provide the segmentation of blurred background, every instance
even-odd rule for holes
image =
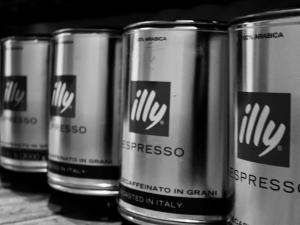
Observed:
[[[148,20],[165,20],[188,19],[204,19],[230,21],[233,17],[269,10],[275,9],[297,7],[300,1],[294,0],[217,0],[183,1],[173,1],[173,3],[167,3],[163,1],[144,0],[140,1],[115,1],[111,0],[107,1],[95,0],[0,0],[0,37],[14,35],[18,35],[36,33],[50,33],[57,29],[68,27],[123,27],[131,23]]]

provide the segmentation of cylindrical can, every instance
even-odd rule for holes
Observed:
[[[121,111],[120,103],[121,93],[121,36],[117,30],[95,29],[65,29],[56,32],[54,36],[54,65],[51,88],[51,97],[50,102],[51,110],[49,141],[49,156],[48,177],[50,186],[59,190],[72,193],[92,195],[118,195],[118,181],[120,174],[119,158]]]
[[[119,205],[121,214],[127,219],[138,223],[159,224],[171,224],[200,223],[223,220],[230,209],[230,193],[226,171],[227,159],[228,99],[228,56],[228,38],[225,24],[218,22],[177,21],[173,22],[154,21],[135,24],[126,28],[123,39],[124,63],[124,75],[127,82],[125,100],[122,143],[122,155]]]
[[[296,10],[286,10],[263,13],[237,19],[230,28],[230,67],[231,99],[230,103],[232,125],[231,129],[232,151],[230,155],[230,177],[234,181],[235,193],[234,209],[230,218],[231,224],[260,225],[295,225],[300,224],[299,208],[300,204],[300,121],[300,77],[298,73],[300,69],[299,58],[300,47],[299,43],[300,35],[300,9]]]
[[[47,168],[48,140],[48,124],[47,101],[47,86],[49,77],[50,41],[49,37],[29,36],[27,37],[10,37],[2,40],[2,50],[3,62],[2,68],[3,76],[2,81],[1,132],[1,165],[8,169],[27,172],[46,172]]]

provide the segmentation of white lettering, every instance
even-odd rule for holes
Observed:
[[[60,113],[62,113],[68,109],[69,108],[70,108],[75,97],[75,94],[72,92],[67,91],[67,86],[65,82],[64,82],[59,81],[54,84],[54,88],[51,103],[51,105],[57,107],[62,107],[62,110],[61,108]]]
[[[17,83],[13,81],[9,81],[5,83],[7,84],[6,85],[4,95],[4,102],[9,103],[14,103],[14,107],[15,107],[21,103],[25,97],[25,90],[22,90],[18,89],[18,83]]]
[[[142,121],[145,122],[149,119],[152,123],[144,129],[148,130],[150,129],[160,122],[164,116],[167,110],[167,105],[164,104],[160,106],[160,105],[156,100],[155,102],[156,92],[152,90],[149,94],[148,90],[144,89],[143,91],[139,90],[136,93],[136,97],[133,102],[132,106],[131,115],[131,120],[141,121],[140,120],[142,115]]]
[[[257,156],[261,157],[264,156],[271,152],[280,142],[284,135],[286,129],[285,125],[281,123],[277,128],[275,122],[271,120],[267,122],[270,112],[270,106],[265,105],[260,113],[260,107],[258,103],[255,103],[253,108],[249,103],[245,109],[245,114],[243,117],[240,128],[239,137],[239,142],[244,144],[244,140],[248,145],[252,141],[255,146],[259,146],[260,140],[267,148]],[[253,137],[253,140],[250,138]]]

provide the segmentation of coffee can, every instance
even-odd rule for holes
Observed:
[[[234,181],[235,195],[234,208],[229,219],[230,223],[234,225],[240,224],[247,225],[281,225],[285,224],[294,225],[300,224],[299,206],[300,202],[300,154],[299,150],[300,142],[300,93],[299,89],[300,83],[300,77],[298,73],[300,69],[299,58],[300,47],[299,43],[300,35],[300,9],[267,12],[236,19],[229,29],[230,37],[230,89],[231,127],[230,131],[231,135],[230,172],[230,178]]]
[[[108,29],[64,29],[54,33],[54,65],[51,84],[50,109],[51,113],[49,129],[49,154],[48,179],[50,186],[61,191],[78,194],[110,196],[118,194],[118,181],[120,174],[120,162],[119,157],[121,114],[121,49],[122,45],[121,36],[118,30]]]
[[[46,172],[47,168],[48,140],[48,124],[47,101],[47,85],[49,77],[50,41],[50,37],[38,36],[25,36],[23,37],[9,37],[2,40],[1,44],[2,54],[2,64],[1,68],[2,72],[1,79],[2,83],[1,98],[1,119],[0,123],[1,129],[1,165],[6,169],[24,172]]]
[[[230,210],[232,193],[229,188],[227,171],[228,167],[227,153],[228,149],[228,56],[228,39],[226,26],[223,22],[183,20],[179,21],[155,21],[137,23],[125,28],[123,39],[124,79],[126,80],[124,100],[124,110],[119,209],[122,216],[131,221],[142,224],[196,224],[223,221]]]

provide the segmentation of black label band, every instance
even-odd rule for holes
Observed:
[[[48,152],[47,150],[31,149],[14,148],[6,147],[2,147],[1,150],[1,156],[4,157],[16,160],[20,160],[37,161],[45,161],[47,160]]]
[[[82,165],[65,163],[49,160],[48,163],[48,170],[54,173],[66,176],[81,178],[92,179],[101,179],[114,180],[118,180],[120,176],[120,167],[118,166],[94,166]]]
[[[180,214],[199,215],[225,215],[231,210],[232,199],[218,198],[195,198],[179,197],[163,195],[149,193],[132,189],[124,186],[125,185],[120,185],[120,198],[124,201],[135,206],[152,210],[163,212]]]

